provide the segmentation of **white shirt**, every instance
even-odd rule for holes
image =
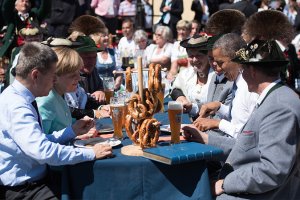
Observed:
[[[189,101],[193,104],[192,109],[189,114],[193,116],[197,115],[199,112],[199,108],[202,104],[207,103],[208,88],[213,76],[214,72],[212,69],[210,69],[207,80],[206,84],[202,85],[197,84],[197,75],[193,67],[189,66],[188,68],[185,68],[180,71],[173,83],[172,88],[173,89],[177,88],[181,90],[187,99]]]
[[[132,56],[136,53],[135,52],[136,45],[133,39],[129,40],[128,41],[127,37],[122,37],[119,42],[118,46],[118,50],[120,54],[120,57],[134,57]]]
[[[175,43],[174,41],[173,48],[171,59],[171,62],[176,61],[178,59],[183,58],[187,58],[188,56],[186,50],[187,49],[181,46],[180,47],[180,42],[182,41],[176,41]]]
[[[247,84],[243,78],[241,74],[240,73],[236,80],[237,89],[235,95],[234,99],[232,101],[231,118],[232,116],[231,121],[225,120],[228,119],[229,113],[229,106],[228,106],[221,104],[221,106],[217,113],[218,114],[219,114],[225,118],[221,120],[219,125],[219,129],[232,137],[236,138],[238,134],[247,121],[251,114],[256,104],[256,102],[259,96],[258,94],[251,92],[248,91],[248,87]]]
[[[165,43],[164,47],[163,47],[162,51],[159,52],[161,53],[157,53],[157,45],[155,44],[150,44],[145,50],[146,60],[147,64],[149,64],[151,63],[151,59],[155,58],[159,58],[158,59],[163,57],[167,57],[171,59],[171,57],[173,49],[173,44],[169,43]]]

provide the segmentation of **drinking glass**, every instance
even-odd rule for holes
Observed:
[[[114,91],[114,77],[103,77],[102,81],[103,80],[104,91],[106,100],[106,104],[109,104],[110,102],[110,98],[113,97]]]
[[[111,97],[110,100],[110,105],[112,120],[114,128],[114,132],[113,137],[117,139],[123,139],[122,124],[123,120],[125,117],[125,105],[124,98],[122,97]]]
[[[171,144],[181,143],[180,142],[180,133],[182,117],[183,107],[181,103],[174,101],[170,101],[168,104],[168,113],[170,125],[171,133]]]

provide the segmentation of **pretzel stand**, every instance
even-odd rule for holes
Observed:
[[[142,149],[147,148],[155,147],[160,135],[160,126],[159,122],[152,117],[155,113],[160,111],[161,107],[163,106],[157,97],[157,93],[161,90],[161,66],[159,65],[150,64],[148,74],[148,88],[143,89],[142,57],[139,56],[137,59],[138,67],[138,87],[139,89],[138,94],[134,94],[129,100],[128,107],[128,113],[126,116],[125,124],[126,132],[128,136],[132,141],[134,145],[129,145],[121,148],[121,153],[125,155],[132,156],[141,156],[143,153]],[[132,92],[131,69],[127,67],[126,72],[126,88],[127,92]]]

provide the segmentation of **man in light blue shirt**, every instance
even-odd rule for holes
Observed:
[[[0,109],[2,113],[0,117],[0,195],[0,199],[22,199],[26,198],[31,199],[58,199],[47,185],[48,184],[45,178],[47,173],[47,164],[54,166],[79,163],[81,162],[104,158],[112,155],[112,148],[108,145],[95,145],[93,149],[75,148],[72,146],[65,146],[65,144],[78,135],[86,133],[94,124],[91,118],[86,118],[77,122],[73,125],[49,135],[44,134],[41,126],[40,119],[36,105],[35,98],[48,95],[56,78],[55,72],[56,68],[57,57],[53,50],[45,45],[40,44],[36,42],[32,42],[24,45],[21,51],[16,69],[16,80],[0,96]]]

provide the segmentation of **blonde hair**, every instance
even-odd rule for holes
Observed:
[[[178,21],[176,25],[176,29],[178,29],[182,28],[183,29],[184,28],[189,31],[191,31],[192,27],[192,23],[186,20],[181,20],[179,21]]]
[[[70,48],[66,47],[54,47],[53,49],[56,54],[58,58],[57,66],[56,70],[56,74],[59,76],[74,72],[80,69],[83,65],[83,61],[79,54],[74,50]]]

